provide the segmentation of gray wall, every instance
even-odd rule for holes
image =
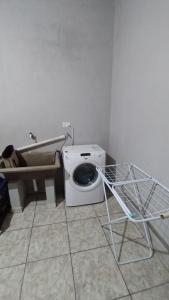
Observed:
[[[112,89],[112,100],[111,111],[109,152],[118,162],[126,161],[130,161],[135,163],[142,168],[149,172],[169,187],[169,1],[149,0],[119,0],[115,2],[114,24],[113,70]]]
[[[62,133],[61,121],[71,121],[75,129],[75,143],[97,143],[106,148],[108,143],[109,113],[111,93],[112,55],[112,12],[113,8],[112,0],[18,0],[0,0],[0,7],[0,124],[0,151],[8,142],[18,146],[29,143],[27,132],[32,131],[36,133],[40,139],[51,137]]]
[[[112,84],[112,94],[111,111],[110,130],[109,153],[119,162],[127,161],[135,163],[158,179],[169,187],[169,1],[149,0],[119,0],[114,2],[115,6],[114,17],[113,69]],[[153,223],[156,229],[167,243],[169,246],[169,220],[162,222]]]

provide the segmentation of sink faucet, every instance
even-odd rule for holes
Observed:
[[[31,140],[32,139],[36,144],[37,142],[37,137],[31,132],[29,132],[29,136]]]

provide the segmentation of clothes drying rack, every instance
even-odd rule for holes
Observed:
[[[164,220],[165,218],[169,218],[169,189],[168,189],[158,181],[133,164],[124,163],[122,164],[109,165],[101,167],[98,165],[97,170],[100,175],[102,179],[104,192],[107,211],[108,223],[103,224],[103,226],[107,226],[110,231],[114,255],[116,260],[118,264],[125,264],[138,261],[144,260],[152,257],[153,251],[148,227],[147,222],[154,221],[159,219]],[[149,252],[147,256],[140,257],[136,257],[128,260],[120,261],[120,258],[118,258],[114,233],[112,228],[114,224],[122,223],[128,221],[142,225],[143,225],[143,230],[145,234],[146,245]],[[122,217],[115,218],[115,219],[111,217],[113,211],[111,211],[108,203],[108,199],[106,189],[106,185],[110,192],[111,192],[124,213]]]

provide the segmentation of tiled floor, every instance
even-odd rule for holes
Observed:
[[[59,198],[59,202],[56,207],[47,205],[42,201],[27,206],[23,213],[17,213],[13,215],[8,215],[3,225],[3,231],[0,237],[0,299],[7,300],[111,300],[115,299],[134,300],[169,300],[169,273],[168,269],[161,261],[158,253],[148,260],[121,266],[117,266],[112,251],[112,245],[109,231],[100,225],[107,221],[105,203],[78,207],[73,208],[65,207],[64,201]],[[117,248],[121,256],[125,259],[134,254],[143,255],[146,250],[142,234],[135,225],[128,223],[114,226],[114,231],[117,243]],[[111,207],[118,216],[121,211],[112,198],[109,201]],[[120,242],[123,238],[123,249]],[[122,237],[125,231],[125,238]]]

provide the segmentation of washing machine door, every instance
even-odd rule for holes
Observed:
[[[96,164],[95,164],[91,162],[85,162],[80,164],[75,167],[74,168],[71,173],[71,184],[77,189],[81,191],[87,191],[93,189],[100,183],[101,179],[96,169]]]

